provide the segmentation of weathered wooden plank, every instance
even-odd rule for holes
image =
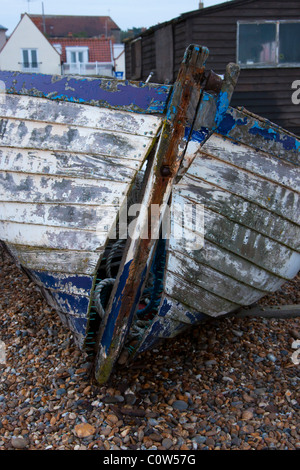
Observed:
[[[152,139],[140,136],[123,133],[97,130],[83,127],[72,126],[68,126],[61,124],[51,124],[39,122],[26,121],[17,119],[2,120],[1,131],[1,142],[3,146],[19,148],[50,150],[59,152],[70,151],[87,154],[126,158],[142,161],[145,157],[152,144]]]
[[[92,179],[73,178],[37,175],[31,174],[22,174],[5,172],[0,175],[0,197],[2,202],[17,202],[60,203],[98,205],[112,205],[119,204],[128,189],[128,184],[124,183]]]
[[[250,261],[254,264],[272,273],[285,279],[291,279],[296,275],[299,269],[300,258],[300,254],[244,226],[238,224],[220,215],[205,208],[204,213],[204,238]],[[176,205],[174,208],[174,219],[173,224],[181,225],[181,219],[182,215],[181,210],[177,211]],[[184,246],[187,242],[183,237],[180,243]],[[189,246],[192,243],[188,239]],[[187,233],[189,229],[185,229]]]
[[[90,230],[98,230],[101,232],[108,232],[116,219],[119,206],[92,206],[64,204],[40,204],[9,202],[2,202],[1,207],[0,220],[8,222],[29,223],[35,225],[40,225]]]
[[[64,176],[73,176],[84,178],[103,179],[117,181],[131,182],[137,169],[141,166],[139,161],[121,158],[102,157],[98,155],[87,155],[69,152],[60,153],[51,151],[34,149],[30,150],[17,148],[2,147],[0,150],[0,170],[14,172]]]
[[[269,211],[257,205],[227,191],[225,191],[214,185],[198,179],[196,181],[191,177],[185,174],[180,183],[174,189],[183,199],[183,203],[188,203],[201,204],[209,209],[262,234],[287,246],[297,251],[300,251],[299,226],[288,221]],[[186,213],[187,218],[190,214]]]
[[[104,249],[95,251],[85,251],[49,249],[43,249],[39,247],[31,247],[20,245],[13,245],[10,243],[6,243],[9,250],[14,257],[19,260],[20,264],[33,270],[40,271],[46,271],[70,274],[78,273],[77,275],[81,274],[94,275],[97,270],[97,266],[100,261],[104,251]]]
[[[173,51],[173,25],[168,25],[168,26],[158,29],[154,33],[155,37],[155,41],[156,77],[158,83],[168,83],[172,83],[173,79],[173,53],[170,51]]]
[[[192,166],[189,170],[188,174],[192,176],[216,185],[223,189],[228,191],[247,200],[255,203],[291,221],[299,224],[299,203],[300,201],[299,194],[283,186],[277,185],[272,182],[223,162],[202,153],[201,158],[197,158]]]
[[[22,223],[8,222],[3,222],[2,220],[0,227],[0,239],[11,244],[24,245],[49,249],[65,250],[70,249],[77,250],[94,251],[104,246],[108,236],[108,232],[80,230],[58,227],[52,227],[40,225],[35,225]]]
[[[166,278],[165,289],[166,294],[178,301],[199,312],[211,316],[218,316],[229,312],[239,307],[238,303],[231,302],[203,289],[203,288],[190,283],[185,279],[168,271],[168,273]]]
[[[198,262],[212,267],[223,272],[229,276],[237,280],[245,283],[257,289],[265,291],[265,293],[277,290],[282,284],[284,280],[263,269],[235,253],[213,243],[206,238],[202,249],[198,250],[193,250],[191,246],[186,246],[180,239],[176,240],[174,237],[170,237],[170,250],[181,253],[186,256],[194,259]]]
[[[23,120],[40,121],[48,123],[59,123],[71,126],[73,125],[116,132],[120,132],[143,136],[144,138],[153,137],[157,132],[161,123],[161,117],[150,115],[144,115],[88,106],[77,103],[67,103],[60,101],[52,101],[41,98],[13,95],[6,95],[4,99],[0,103],[0,117],[5,118],[17,118]]]
[[[245,141],[244,145],[235,143],[230,140],[214,134],[205,144],[200,151],[206,154],[262,177],[281,185],[283,185],[296,192],[300,192],[300,176],[298,168],[289,163],[269,155],[263,149],[260,151],[247,146]]]
[[[99,107],[151,114],[159,114],[165,111],[166,106],[170,91],[169,86],[138,82],[120,81],[112,79],[66,76],[63,77],[40,74],[31,74],[16,72],[0,71],[0,80],[4,82],[7,94],[18,94],[46,98],[50,100],[84,103]]]
[[[168,279],[170,271],[174,275],[184,278],[187,283],[192,283],[195,287],[198,286],[220,297],[240,305],[250,305],[265,294],[263,292],[236,280],[228,276],[222,272],[214,269],[208,266],[197,263],[194,258],[191,258],[177,252],[169,252],[168,260],[168,264],[165,283],[168,284]]]

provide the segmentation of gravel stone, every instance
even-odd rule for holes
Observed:
[[[14,449],[25,449],[28,445],[28,440],[21,437],[13,437],[11,440],[11,444]]]
[[[300,318],[262,318],[230,316],[209,320],[152,350],[140,355],[131,366],[117,365],[108,383],[101,387],[95,382],[87,355],[76,347],[71,332],[64,327],[56,312],[48,306],[33,283],[15,265],[7,254],[0,252],[0,340],[5,346],[5,363],[0,366],[0,450],[28,449],[33,450],[171,450],[175,452],[187,450],[300,450],[299,419],[299,367],[292,360],[293,342],[300,338]],[[294,280],[286,284],[277,292],[264,298],[258,303],[262,306],[292,304],[300,303],[300,279],[298,275]]]
[[[187,409],[188,407],[188,403],[182,400],[178,400],[173,402],[172,407],[176,409],[177,410],[178,410],[182,411]]]
[[[167,450],[171,448],[173,444],[173,441],[171,439],[167,438],[166,438],[162,440],[162,446]]]
[[[86,438],[91,436],[96,433],[94,432],[96,431],[95,427],[87,423],[83,423],[76,425],[74,429],[76,435],[80,438]]]

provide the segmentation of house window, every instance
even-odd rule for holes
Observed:
[[[88,54],[88,47],[78,47],[72,46],[70,47],[66,47],[66,53],[67,63],[74,64],[79,64],[88,63],[89,59]]]
[[[243,68],[268,67],[300,67],[300,50],[299,46],[300,40],[300,20],[294,21],[282,21],[269,21],[250,23],[238,22],[237,47],[237,60],[239,65]]]
[[[23,71],[24,71],[31,72],[29,71],[37,72],[39,68],[39,66],[37,56],[37,49],[22,49],[22,67]]]

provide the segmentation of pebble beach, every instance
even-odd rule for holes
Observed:
[[[299,368],[295,344],[300,338],[300,317],[283,318],[231,317],[210,320],[180,336],[166,341],[159,347],[140,356],[130,367],[117,366],[107,384],[101,387],[95,383],[91,364],[84,353],[76,348],[70,331],[65,329],[55,311],[48,306],[33,283],[17,268],[9,256],[0,251],[0,276],[1,280],[0,301],[0,339],[2,347],[0,366],[0,450],[140,450],[167,451],[234,450],[300,450],[299,389]],[[275,293],[261,300],[260,306],[300,304],[300,280],[299,276]]]

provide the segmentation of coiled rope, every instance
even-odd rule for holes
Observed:
[[[115,279],[116,278],[107,278],[103,280],[96,286],[94,293],[94,299],[95,307],[99,316],[103,319],[105,315],[105,310],[104,306],[107,299],[107,291],[108,291],[107,287],[112,286],[114,285]]]

